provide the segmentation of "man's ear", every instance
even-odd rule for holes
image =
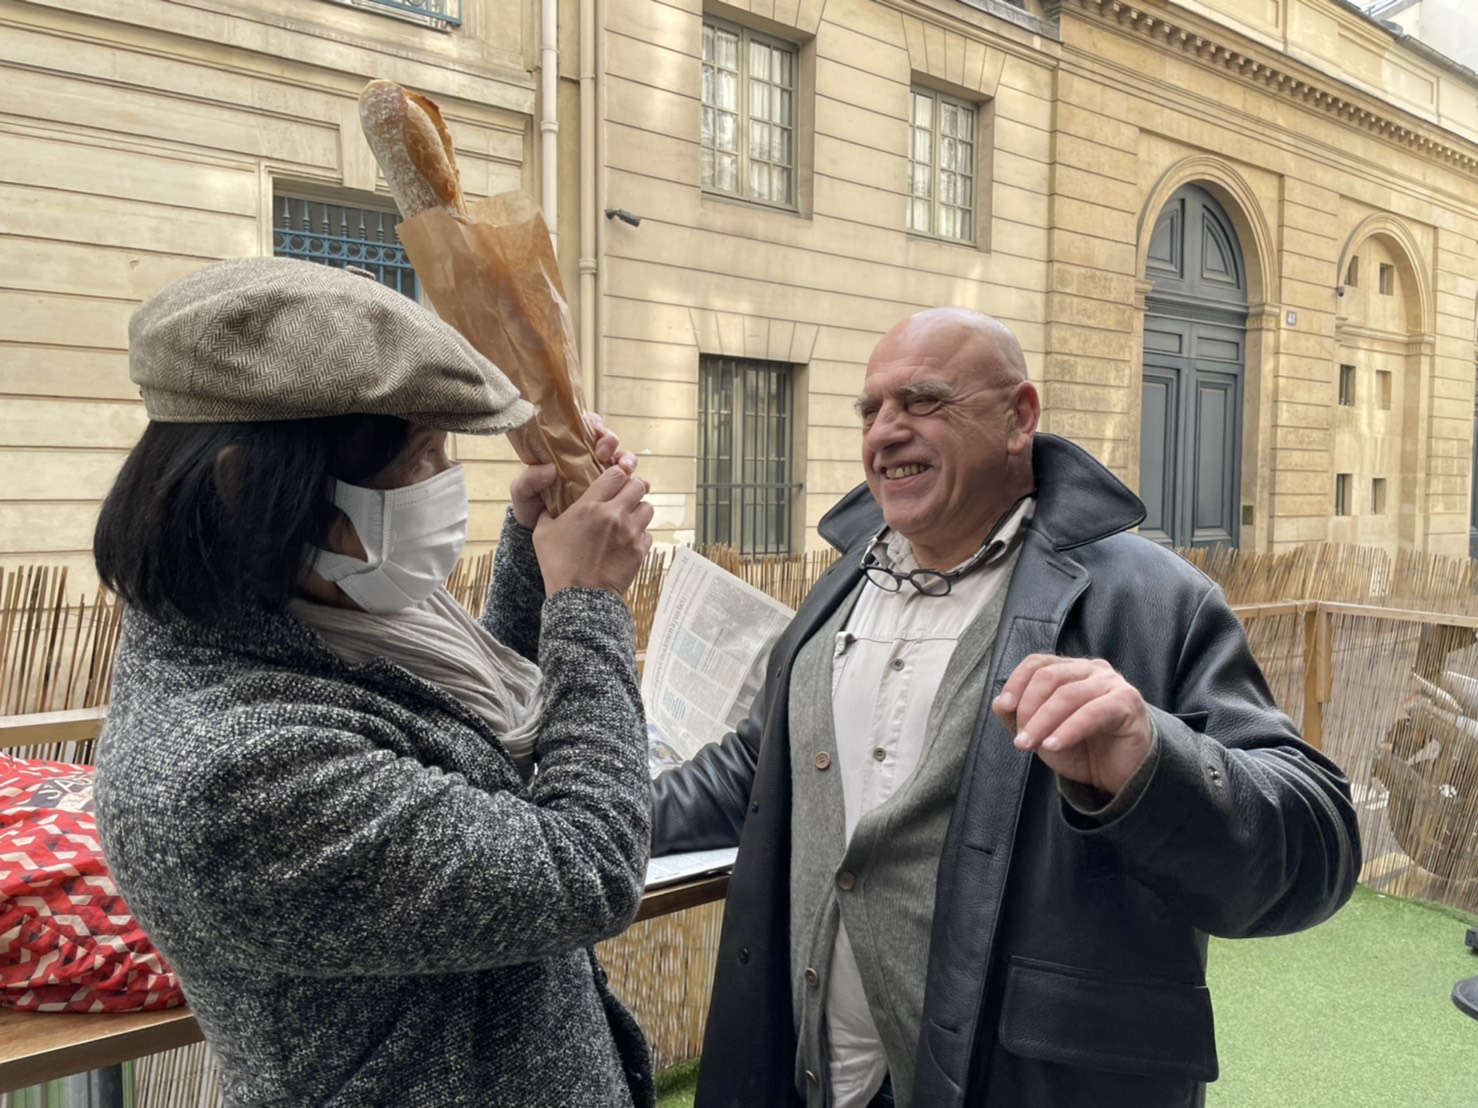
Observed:
[[[1032,435],[1036,432],[1041,413],[1040,400],[1034,385],[1029,381],[1021,381],[1016,388],[1010,413],[1010,430],[1008,451],[1013,454],[1019,454],[1029,449]]]

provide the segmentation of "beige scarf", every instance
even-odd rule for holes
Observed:
[[[527,779],[533,772],[535,747],[543,703],[542,676],[538,667],[497,640],[442,587],[425,601],[393,613],[377,614],[296,599],[290,604],[291,613],[319,634],[340,658],[352,666],[383,657],[454,696],[490,725]]]

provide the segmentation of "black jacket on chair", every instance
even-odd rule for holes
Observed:
[[[1218,1075],[1211,1002],[1205,983],[1206,936],[1262,936],[1308,928],[1333,914],[1352,892],[1360,866],[1358,831],[1346,781],[1337,767],[1307,745],[1277,705],[1219,588],[1175,554],[1126,531],[1144,518],[1140,501],[1092,457],[1065,439],[1039,434],[1033,444],[1038,503],[1007,597],[987,687],[939,864],[924,1011],[911,1104],[917,1108],[1188,1108],[1203,1104],[1205,1083]],[[788,713],[790,670],[798,649],[857,584],[861,547],[881,526],[881,512],[863,485],[827,513],[820,530],[843,555],[814,588],[770,657],[766,686],[739,730],[654,782],[654,854],[739,843],[728,894],[696,1108],[785,1108],[798,1103],[789,960],[790,775]],[[1158,761],[1142,794],[1128,811],[1101,827],[1063,802],[1053,773],[1035,755],[1019,751],[988,705],[1019,661],[1035,651],[1105,658],[1143,694],[1158,735]]]

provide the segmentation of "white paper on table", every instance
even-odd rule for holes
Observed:
[[[646,889],[651,889],[710,874],[725,872],[731,869],[737,854],[737,848],[732,847],[675,854],[649,860],[646,875]]]
[[[664,581],[647,644],[641,691],[648,719],[684,760],[692,757],[704,744],[721,740],[747,713],[762,684],[769,651],[794,614],[793,610],[688,548],[678,548]]]

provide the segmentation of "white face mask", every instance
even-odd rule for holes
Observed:
[[[367,612],[390,613],[426,600],[443,584],[456,566],[465,542],[469,515],[465,471],[459,464],[428,480],[402,488],[377,490],[336,482],[334,501],[350,520],[365,549],[368,561],[320,549],[313,568]]]

